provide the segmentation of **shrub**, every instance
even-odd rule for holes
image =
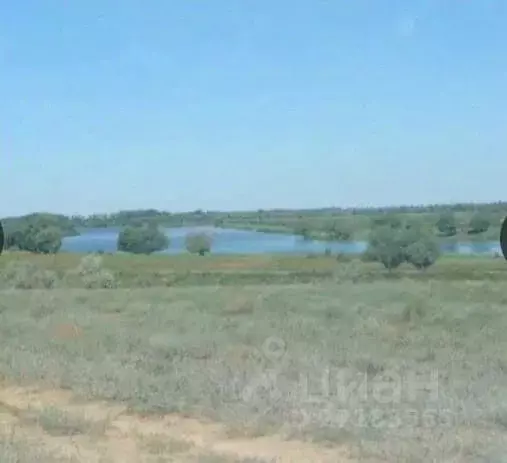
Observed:
[[[17,289],[48,289],[55,288],[58,284],[59,280],[57,274],[50,270],[40,268],[31,262],[23,261],[12,261],[14,262],[9,262],[4,270],[3,275],[7,284]]]
[[[149,254],[166,249],[169,245],[170,241],[166,234],[158,229],[156,225],[151,224],[146,226],[126,226],[119,234],[117,242],[117,249],[124,252],[140,254]]]
[[[16,248],[23,251],[28,251],[34,253],[39,253],[46,254],[57,253],[61,247],[62,243],[62,233],[57,227],[51,226],[45,226],[34,224],[25,225],[7,234],[6,241],[6,247],[10,249]]]
[[[471,218],[469,224],[468,230],[468,234],[477,234],[486,232],[490,226],[490,221],[488,217],[483,213],[477,212]]]
[[[52,406],[40,410],[37,419],[38,424],[49,434],[53,436],[72,436],[82,434],[87,434],[92,428],[93,423],[82,416],[74,416],[69,413]]]
[[[404,240],[401,232],[399,229],[395,229],[387,225],[384,225],[372,230],[369,241],[368,247],[366,251],[366,260],[381,262],[384,266],[384,267],[390,271],[400,266],[405,260]]]
[[[89,254],[81,259],[80,263],[74,273],[76,273],[82,278],[83,286],[89,289],[98,289],[102,288],[104,289],[117,287],[116,279],[113,274],[102,266],[102,257],[99,255]]]
[[[419,269],[425,269],[434,264],[440,255],[440,250],[437,241],[431,236],[423,232],[420,228],[414,227],[407,228],[403,227],[399,228],[393,228],[389,226],[383,226],[373,230],[370,236],[369,245],[362,260],[381,262],[387,270],[392,270],[398,267],[405,262],[409,263]]]
[[[211,251],[212,240],[210,236],[206,234],[202,233],[196,233],[187,235],[185,241],[187,251],[194,254],[198,254],[202,256]]]
[[[452,212],[445,212],[440,215],[438,221],[437,219],[436,227],[441,234],[445,236],[452,236],[456,235],[457,231],[456,221]]]
[[[407,246],[406,253],[406,260],[411,264],[418,269],[423,270],[434,264],[440,255],[440,250],[436,240],[428,236],[421,236],[416,241],[412,242]]]

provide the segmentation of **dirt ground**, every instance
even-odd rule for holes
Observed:
[[[295,462],[332,463],[352,461],[346,449],[321,447],[310,443],[284,440],[281,436],[236,439],[228,437],[225,428],[219,424],[207,421],[200,421],[178,415],[169,415],[158,418],[131,415],[121,406],[98,402],[83,403],[75,400],[70,392],[62,390],[48,390],[4,385],[0,390],[0,432],[4,435],[37,447],[55,456],[80,462],[116,462],[120,463],[149,462],[259,462]]]

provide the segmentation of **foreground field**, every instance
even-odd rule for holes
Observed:
[[[500,462],[507,451],[507,364],[506,359],[507,289],[501,281],[417,281],[402,277],[392,281],[356,282],[236,287],[215,286],[182,288],[3,290],[0,299],[0,372],[5,379],[0,394],[3,443],[0,447],[0,461],[79,461],[298,462],[409,461]]]

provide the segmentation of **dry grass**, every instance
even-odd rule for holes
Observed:
[[[421,282],[404,280],[356,283],[233,288],[215,287],[168,289],[102,289],[7,290],[0,295],[0,374],[21,383],[42,382],[52,387],[70,389],[87,400],[102,398],[123,403],[133,411],[145,414],[178,413],[211,418],[228,424],[233,435],[250,437],[281,433],[290,437],[351,446],[358,456],[403,461],[449,461],[459,453],[463,461],[494,461],[498,453],[506,450],[507,409],[503,399],[507,394],[506,338],[507,320],[507,290],[501,282]],[[63,416],[46,412],[40,425],[59,432],[87,432],[87,420],[68,423]],[[438,394],[432,395],[431,372],[438,372]],[[410,396],[410,379],[419,378],[418,389]]]
[[[83,434],[89,434],[94,428],[94,422],[86,419],[86,417],[70,413],[54,406],[50,406],[37,411],[36,416],[36,423],[47,433],[53,436],[71,436]]]
[[[63,458],[57,455],[48,453],[34,445],[30,445],[23,441],[7,437],[0,437],[0,461],[3,463],[71,463],[72,459]]]
[[[482,281],[485,277],[489,280],[504,281],[507,276],[507,267],[503,259],[495,259],[491,257],[444,257],[426,272],[420,272],[405,264],[389,275],[379,264],[363,262],[358,258],[347,256],[274,256],[230,256],[212,255],[203,257],[191,255],[149,256],[123,255],[90,255],[86,256],[62,253],[51,256],[35,255],[19,252],[3,253],[0,263],[0,288],[37,289],[66,288],[108,289],[123,288],[201,286],[242,286],[255,284],[267,286],[285,284],[328,282],[368,282],[409,278],[418,281],[438,280],[443,281]]]

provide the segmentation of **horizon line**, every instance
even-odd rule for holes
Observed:
[[[121,213],[132,212],[149,211],[171,215],[186,215],[200,213],[205,215],[209,214],[232,213],[254,213],[262,212],[266,213],[273,212],[313,212],[336,211],[348,212],[353,211],[377,211],[386,209],[391,210],[408,208],[413,209],[422,209],[434,207],[440,208],[457,206],[474,207],[498,205],[507,205],[507,201],[497,200],[499,201],[483,201],[475,202],[471,201],[465,202],[450,202],[418,204],[409,204],[369,206],[351,206],[345,207],[331,206],[307,208],[279,208],[281,207],[267,209],[263,208],[251,209],[220,210],[216,209],[202,209],[198,208],[193,210],[179,211],[172,211],[153,208],[131,209],[119,209],[114,212],[96,212],[89,214],[67,214],[60,212],[36,211],[18,215],[13,215],[2,217],[2,220],[24,217],[39,214],[45,214],[69,217],[78,217],[87,218],[95,216],[105,217],[117,215]]]

